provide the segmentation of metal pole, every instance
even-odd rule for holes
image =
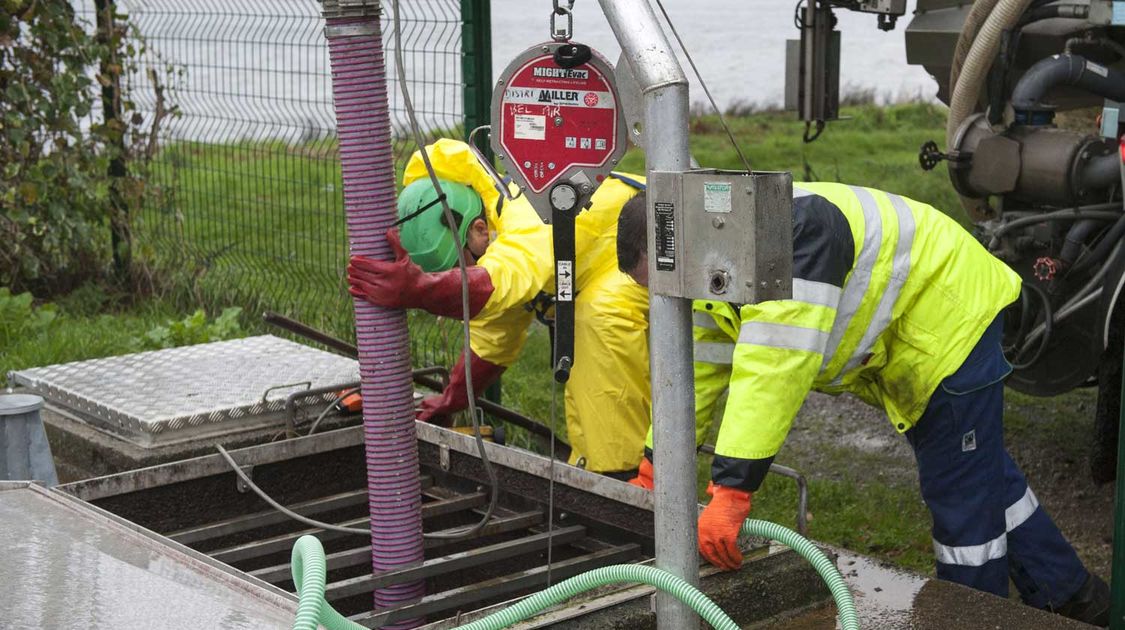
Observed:
[[[1125,630],[1125,405],[1121,405],[1120,414],[1120,428],[1118,438],[1117,470],[1111,583],[1111,607],[1110,630]],[[1125,370],[1123,370],[1122,399],[1125,402]]]
[[[696,466],[695,451],[694,402],[690,301],[650,294],[650,366],[652,385],[654,436],[656,566],[698,585]],[[688,82],[647,0],[600,0],[604,13],[619,42],[643,95],[647,171],[681,171],[690,167],[688,140]],[[699,626],[693,610],[667,594],[657,593],[657,623],[660,628],[681,629]]]

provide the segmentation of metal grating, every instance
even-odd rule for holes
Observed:
[[[340,611],[370,628],[395,619],[423,615],[435,619],[507,600],[593,568],[652,557],[652,500],[646,493],[617,481],[561,464],[556,465],[555,523],[548,534],[547,480],[539,475],[551,466],[545,458],[511,448],[487,444],[505,491],[489,523],[472,538],[426,539],[424,564],[372,575],[369,536],[307,527],[271,509],[252,494],[241,491],[228,467],[216,454],[67,485],[59,488],[280,589],[291,591],[290,551],[301,535],[314,534],[325,546],[328,564],[327,599]],[[232,451],[232,455],[266,492],[298,513],[313,519],[362,530],[369,527],[361,427],[354,427]],[[424,530],[428,533],[453,532],[477,521],[487,508],[490,493],[480,485],[482,473],[472,437],[422,424],[420,447]],[[427,597],[393,610],[371,611],[371,594],[374,588],[417,579],[427,580]],[[602,521],[597,514],[611,514],[619,523]],[[550,570],[546,563],[548,545],[553,549]]]

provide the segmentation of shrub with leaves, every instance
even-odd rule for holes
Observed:
[[[175,110],[166,104],[157,116],[137,116],[128,95],[121,94],[122,78],[143,71],[138,61],[147,51],[118,15],[112,16],[113,28],[95,37],[94,27],[77,16],[70,0],[0,0],[0,285],[43,292],[63,291],[107,269],[111,223],[128,232],[121,199],[139,186],[132,153],[151,154],[161,116]],[[101,113],[104,87],[120,117],[105,121]],[[114,183],[107,173],[114,162],[127,165]],[[160,82],[152,81],[159,93]]]
[[[89,70],[92,60],[98,59],[103,49],[77,22],[71,4],[65,0],[46,1],[2,0],[5,10],[0,12],[0,283],[20,288],[40,279],[88,267],[96,261],[97,241],[105,235],[107,184],[104,177],[110,157],[104,147],[104,129],[85,133],[81,125],[91,116],[96,96]]]
[[[152,329],[143,337],[142,344],[146,349],[162,349],[224,340],[242,336],[243,332],[239,319],[242,309],[238,307],[230,307],[223,310],[221,314],[212,321],[209,321],[204,310],[200,309],[181,320],[170,320],[163,325]]]
[[[8,287],[0,287],[0,349],[9,347],[22,337],[27,336],[33,336],[44,330],[55,320],[57,313],[54,305],[48,304],[37,306],[33,305],[33,296],[29,293],[13,295]]]

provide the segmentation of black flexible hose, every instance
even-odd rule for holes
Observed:
[[[1006,358],[1012,356],[1018,351],[1020,346],[1030,332],[1032,317],[1029,316],[1031,306],[1029,296],[1027,291],[1021,291],[1020,296],[1020,316],[1019,327],[1015,335],[1013,344],[1009,345],[1002,345],[1002,351]]]
[[[1059,86],[1072,86],[1102,97],[1117,101],[1125,101],[1125,74],[1112,68],[1101,66],[1091,69],[1087,59],[1069,52],[1038,61],[1020,79],[1012,93],[1010,102],[1015,111],[1053,111],[1054,107],[1043,102],[1042,98],[1053,88]]]
[[[1125,216],[1121,211],[1122,202],[1112,202],[1059,210],[1046,213],[1035,213],[1012,220],[998,227],[991,232],[990,236],[998,238],[1016,228],[1052,221],[1063,221],[1093,219],[1109,221],[1116,221]]]
[[[1106,223],[1105,221],[1088,219],[1074,223],[1067,232],[1064,243],[1060,249],[1059,259],[1067,268],[1077,260],[1087,240]]]
[[[1014,370],[1021,370],[1029,368],[1037,362],[1042,356],[1049,344],[1053,328],[1054,313],[1050,303],[1049,297],[1040,287],[1024,282],[1023,287],[1025,291],[1030,290],[1040,298],[1044,309],[1044,331],[1043,336],[1035,352],[1030,359],[1022,363],[1017,360],[1024,355],[1027,349],[1020,349],[1018,353],[1008,359]],[[1023,346],[1022,342],[1026,335],[1024,322],[1031,320],[1027,315],[1028,308],[1024,308],[1021,318],[1021,331],[1015,343],[1016,348]]]
[[[1081,273],[1105,259],[1125,234],[1125,216],[1121,216],[1100,240],[1093,250],[1078,260],[1068,273],[1072,275]]]

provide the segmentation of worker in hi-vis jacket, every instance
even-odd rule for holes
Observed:
[[[1019,297],[1021,279],[948,217],[928,205],[881,191],[832,183],[794,184],[792,298],[743,305],[701,300],[693,304],[697,437],[701,445],[720,395],[728,392],[712,465],[711,500],[699,517],[699,550],[712,565],[737,569],[743,560],[737,544],[740,526],[750,512],[752,493],[758,489],[809,391],[849,392],[883,411],[915,452],[922,496],[933,517],[932,533],[938,577],[1006,597],[1011,577],[1025,603],[1096,624],[1108,624],[1109,591],[1103,580],[1089,573],[1039,502],[1003,444],[1003,380],[1012,371],[1001,350],[1002,310]],[[646,215],[643,194],[627,204],[619,218],[618,257],[622,270],[647,287]],[[651,440],[634,485],[653,488]]]
[[[589,470],[628,479],[636,474],[650,420],[647,336],[647,293],[617,268],[615,245],[617,218],[623,204],[643,187],[642,178],[617,173],[606,178],[593,195],[590,207],[576,218],[575,343],[574,367],[565,388],[567,432],[572,451],[569,462]],[[523,196],[507,201],[465,142],[444,139],[426,147],[467,253],[471,347],[463,352],[443,393],[423,400],[417,419],[432,422],[468,406],[463,363],[468,360],[477,396],[517,359],[535,313],[532,305],[555,293],[552,232]],[[455,240],[420,154],[416,152],[405,168],[398,208],[399,229],[387,235],[398,256],[393,263],[354,256],[348,270],[352,294],[384,307],[419,308],[446,317],[462,318],[461,279]]]

